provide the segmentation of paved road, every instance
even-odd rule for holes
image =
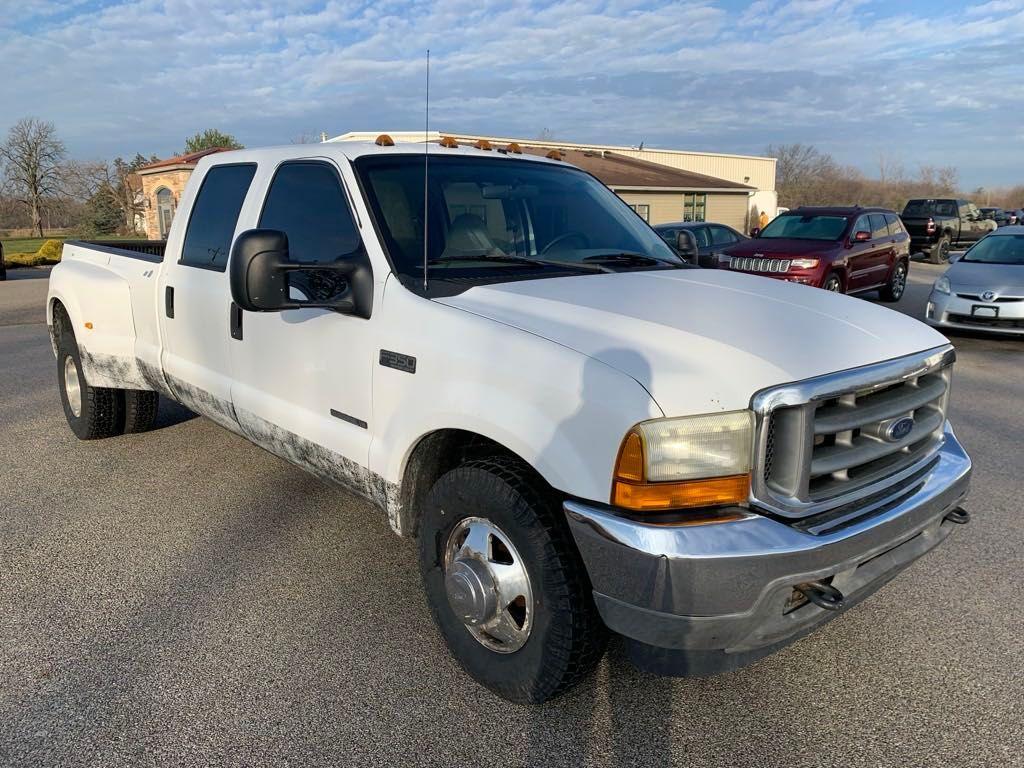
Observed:
[[[410,544],[396,539],[372,509],[180,408],[162,408],[161,429],[142,435],[81,444],[72,437],[60,412],[42,309],[47,275],[11,272],[19,278],[0,287],[0,765],[457,765],[918,766],[1024,766],[1024,622],[1018,605],[1024,561],[1024,523],[1020,500],[1024,343],[965,337],[954,339],[961,353],[952,408],[958,431],[976,460],[975,522],[873,597],[811,637],[747,669],[708,680],[667,680],[638,673],[614,646],[592,681],[539,709],[508,705],[469,681],[448,656],[427,614]],[[937,268],[914,264],[910,291],[899,308],[918,315]]]

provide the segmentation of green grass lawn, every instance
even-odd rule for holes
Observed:
[[[64,234],[41,238],[36,237],[10,238],[2,238],[2,242],[5,256],[9,258],[17,254],[35,254],[46,241],[53,239],[62,243],[66,240],[73,239],[127,240],[144,239],[145,235],[133,235],[129,236],[107,235],[96,238],[85,238],[85,236]]]
[[[48,238],[6,238],[2,240],[5,255],[6,254],[11,255],[19,253],[35,253]],[[57,239],[63,242],[64,237],[56,237],[51,239]]]

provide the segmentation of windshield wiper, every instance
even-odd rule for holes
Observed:
[[[681,261],[677,262],[670,261],[645,254],[630,252],[611,252],[606,254],[599,254],[588,256],[583,259],[584,262],[598,262],[607,261],[649,265],[662,264],[676,268],[684,268],[688,265]]]
[[[428,260],[428,266],[453,262],[476,261],[489,261],[509,263],[517,263],[544,266],[553,266],[589,272],[614,272],[611,268],[598,264],[568,261],[540,259],[511,255],[482,255],[478,256],[458,255],[450,255]]]

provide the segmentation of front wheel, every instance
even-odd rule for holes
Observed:
[[[907,265],[903,262],[898,262],[894,268],[889,281],[879,292],[882,302],[894,303],[899,301],[905,291],[907,278]]]
[[[826,280],[822,287],[827,291],[841,293],[843,292],[843,287],[841,278],[835,273],[831,273]]]
[[[525,466],[513,459],[493,458],[471,461],[441,476],[427,496],[419,531],[420,565],[426,594],[433,617],[455,659],[478,682],[507,699],[520,703],[540,703],[560,694],[586,675],[601,657],[607,632],[593,603],[589,581],[555,497]]]

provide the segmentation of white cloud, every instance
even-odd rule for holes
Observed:
[[[13,74],[0,81],[0,128],[29,113],[52,120],[77,154],[174,152],[189,133],[212,125],[233,131],[249,144],[279,142],[304,131],[414,127],[420,121],[424,50],[431,47],[436,123],[453,128],[533,135],[546,126],[563,137],[627,143],[633,141],[737,151],[759,151],[770,141],[814,141],[839,153],[876,155],[878,147],[935,152],[919,162],[941,161],[942,145],[959,147],[976,126],[948,121],[949,110],[985,115],[986,127],[1009,137],[1019,132],[1020,90],[1024,77],[1019,51],[1024,38],[1024,3],[1005,0],[920,14],[897,4],[834,0],[757,0],[739,11],[728,10],[715,0],[569,0],[565,2],[512,4],[499,0],[280,0],[240,6],[233,0],[136,0],[90,5],[80,1],[25,0],[0,31],[0,71]],[[958,106],[944,107],[941,98],[961,87],[969,90]]]

